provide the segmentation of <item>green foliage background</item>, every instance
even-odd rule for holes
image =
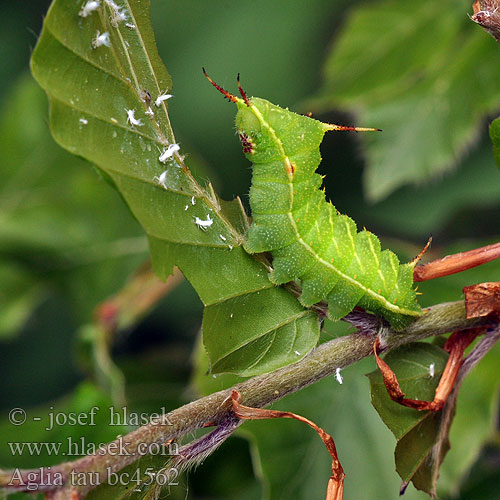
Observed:
[[[152,15],[159,51],[174,81],[171,119],[179,142],[225,200],[247,192],[251,174],[233,132],[234,112],[202,77],[201,65],[223,86],[233,91],[238,71],[248,93],[303,112],[311,110],[324,120],[384,128],[385,150],[360,136],[330,134],[322,149],[327,192],[338,208],[383,238],[384,244],[412,257],[432,232],[434,256],[498,241],[500,213],[500,177],[494,163],[486,125],[500,110],[500,46],[467,19],[468,2],[444,1],[449,13],[443,21],[434,15],[434,2],[396,2],[300,1],[238,3],[227,1],[152,1]],[[4,27],[0,35],[3,64],[0,127],[0,310],[0,403],[2,407],[0,433],[7,438],[0,448],[1,467],[35,467],[61,462],[63,457],[13,457],[5,442],[55,440],[83,435],[97,443],[115,438],[118,429],[102,426],[94,436],[84,428],[65,428],[50,436],[37,425],[14,427],[5,418],[10,407],[25,407],[34,415],[46,415],[50,405],[62,410],[111,405],[116,394],[94,354],[98,338],[90,323],[95,305],[122,287],[130,273],[147,258],[147,244],[141,229],[118,196],[85,162],[60,149],[49,136],[45,96],[32,80],[27,69],[29,50],[35,43],[42,16],[49,2],[30,2],[28,7],[4,1]],[[274,498],[322,498],[330,465],[318,439],[296,422],[249,423],[200,468],[169,493],[176,498],[202,498],[259,498],[263,492]],[[123,374],[129,410],[155,412],[162,406],[169,410],[196,396],[223,387],[227,377],[210,378],[197,340],[202,304],[190,286],[184,282],[138,324],[120,333],[114,342],[113,357]],[[393,463],[394,440],[369,403],[368,382],[361,376],[374,368],[370,359],[345,371],[343,387],[330,378],[275,405],[310,417],[335,436],[347,477],[345,498],[379,499],[397,498],[399,481]],[[441,486],[443,498],[491,498],[485,484],[498,484],[499,471],[489,465],[499,459],[497,415],[498,365],[500,354],[497,348],[465,383],[451,439],[452,450],[443,467]],[[462,286],[476,282],[498,280],[500,265],[496,263],[421,287],[423,305],[460,298]],[[473,470],[459,492],[459,479],[474,462]],[[329,325],[323,340],[340,333],[338,326]],[[426,496],[409,488],[405,496],[411,500]],[[485,442],[489,445],[476,461]]]

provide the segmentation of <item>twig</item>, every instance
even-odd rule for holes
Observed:
[[[70,499],[74,493],[69,482],[72,473],[95,473],[103,483],[110,472],[116,472],[140,458],[140,447],[155,443],[163,443],[180,437],[210,422],[216,425],[226,420],[232,411],[230,396],[233,388],[229,388],[194,401],[154,420],[111,443],[99,450],[99,454],[89,455],[73,462],[64,463],[51,468],[51,473],[60,472],[66,480],[66,497],[59,486],[47,484],[43,490],[57,492],[57,499]],[[344,368],[372,354],[372,349],[377,333],[369,329],[367,334],[356,333],[330,341],[321,345],[300,361],[271,373],[255,377],[234,387],[241,394],[243,404],[259,408],[266,406],[321,379],[334,373],[339,368]],[[425,314],[402,332],[395,332],[387,326],[381,326],[379,333],[382,339],[381,349],[387,350],[435,335],[490,324],[491,320],[487,318],[466,319],[464,301],[436,305],[426,310]],[[0,485],[11,491],[23,490],[21,486],[8,485],[8,480],[13,474],[3,470],[0,474]],[[83,495],[93,488],[93,485],[78,486],[78,494]],[[126,451],[126,455],[113,453],[120,444]],[[32,471],[25,470],[20,472],[24,478]],[[372,316],[365,313],[368,325]]]
[[[500,242],[468,251],[446,256],[441,259],[435,260],[425,265],[415,266],[413,277],[415,282],[421,282],[458,273],[494,260],[500,257]]]
[[[176,268],[166,282],[163,282],[153,273],[150,260],[139,268],[117,293],[100,303],[94,311],[94,320],[92,325],[88,327],[87,333],[91,333],[94,338],[93,346],[96,375],[100,385],[104,387],[110,392],[113,403],[120,408],[126,403],[124,378],[122,373],[114,363],[110,354],[112,344],[117,333],[130,327],[135,324],[164,297],[184,280],[182,273]]]

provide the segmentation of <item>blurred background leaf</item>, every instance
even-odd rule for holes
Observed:
[[[69,305],[77,308],[78,320],[87,319],[95,304],[123,282],[124,268],[116,262],[127,263],[129,272],[147,257],[147,243],[138,224],[131,216],[121,200],[90,168],[88,163],[64,151],[52,141],[46,122],[46,99],[40,88],[27,76],[19,81],[5,108],[0,124],[0,137],[3,153],[0,169],[3,180],[0,201],[0,254],[30,272],[37,281],[59,286],[62,291],[70,296]]]
[[[487,114],[497,112],[500,107],[500,91],[495,84],[500,76],[500,68],[490,62],[499,55],[497,42],[484,36],[465,14],[472,8],[469,1],[443,0],[438,3],[441,15],[436,16],[436,2],[432,0],[416,2],[409,0],[382,0],[354,9],[338,36],[325,66],[325,81],[314,102],[315,109],[335,108],[354,109],[361,124],[384,129],[384,134],[375,134],[365,138],[367,165],[364,176],[364,187],[368,198],[373,201],[381,200],[402,185],[421,182],[439,175],[453,167],[479,136],[480,126]]]
[[[28,58],[50,1],[14,2],[3,0],[4,27],[0,34],[2,43],[1,148],[0,214],[4,208],[5,185],[32,150],[28,138],[40,137],[38,149],[18,178],[17,194],[23,185],[31,190],[19,200],[40,201],[31,212],[7,192],[7,201],[21,211],[0,215],[0,233],[9,229],[11,248],[0,239],[0,306],[2,310],[0,357],[0,392],[3,411],[15,406],[47,408],[66,393],[59,408],[68,409],[81,381],[95,378],[81,354],[75,354],[76,334],[90,320],[94,305],[121,288],[131,271],[146,259],[146,248],[125,246],[125,254],[79,265],[84,257],[97,255],[88,247],[90,234],[109,250],[115,240],[131,238],[140,247],[143,233],[118,197],[85,163],[56,147],[48,133],[46,99],[34,83],[25,83]],[[463,0],[438,11],[427,2],[396,2],[411,10],[421,5],[421,15],[387,18],[388,28],[371,19],[370,31],[378,28],[389,44],[399,39],[399,58],[368,65],[347,103],[342,102],[344,91],[333,87],[327,108],[315,108],[317,118],[332,122],[381,126],[388,150],[400,154],[407,141],[398,140],[415,111],[400,101],[418,91],[422,104],[434,101],[433,90],[424,77],[439,68],[443,78],[465,68],[453,89],[467,90],[465,103],[476,102],[462,125],[445,122],[440,131],[419,129],[419,153],[435,147],[434,138],[449,133],[447,146],[452,145],[451,131],[467,129],[455,155],[426,170],[423,166],[372,191],[384,201],[364,200],[363,169],[372,165],[365,135],[330,134],[321,148],[327,193],[338,208],[383,238],[383,243],[409,259],[419,252],[431,232],[434,238],[431,258],[497,241],[500,212],[500,177],[495,166],[484,114],[495,112],[499,47],[465,17],[472,7]],[[152,18],[160,53],[175,80],[170,108],[177,138],[192,161],[212,167],[209,176],[225,199],[247,194],[251,171],[233,131],[234,112],[202,77],[201,65],[219,82],[233,92],[238,71],[247,92],[302,112],[312,110],[312,98],[321,94],[332,77],[347,81],[356,65],[374,42],[355,47],[351,59],[332,76],[321,71],[340,47],[355,9],[380,9],[381,2],[298,0],[271,3],[257,0],[250,5],[222,0],[203,2],[195,0],[152,1]],[[154,412],[178,406],[200,393],[187,387],[192,365],[209,387],[220,388],[225,377],[206,375],[206,364],[191,358],[201,322],[202,304],[186,281],[159,303],[149,316],[114,337],[112,357],[123,373],[129,410]],[[262,491],[276,491],[285,479],[299,482],[298,491],[305,495],[307,485],[322,498],[325,492],[329,461],[315,435],[297,423],[255,422],[249,442],[241,437],[229,440],[197,470],[170,491],[174,498],[259,498]],[[344,387],[331,379],[274,406],[315,419],[335,436],[347,474],[345,498],[365,498],[367,489],[372,500],[398,499],[399,483],[393,460],[395,441],[369,404],[368,382],[360,377],[375,366],[368,361],[344,371]],[[438,486],[441,498],[466,500],[496,498],[500,450],[498,435],[498,353],[495,349],[464,382],[450,436],[452,447],[443,465]],[[460,275],[420,284],[423,305],[460,298],[463,285],[498,279],[499,267],[492,263]],[[367,100],[391,83],[384,73],[394,78],[395,107],[404,112],[387,128],[362,112]],[[311,444],[307,462],[289,476],[271,477],[272,455],[286,449],[290,435],[298,446]],[[36,190],[39,170],[54,174],[38,187],[48,189],[44,207]],[[422,45],[403,33],[391,36],[390,30],[399,25],[409,33],[427,33]],[[29,441],[41,438],[22,426],[13,430],[14,439]],[[317,466],[314,485],[301,472]],[[475,66],[466,72],[474,46],[484,53],[475,55]],[[346,333],[330,323],[326,338]],[[404,497],[426,499],[410,485]],[[443,42],[451,58],[446,61],[437,41]],[[479,119],[473,117],[485,102],[488,106]],[[409,156],[395,165],[403,173]],[[264,436],[277,444],[271,448],[262,443]],[[431,113],[429,125],[438,126]],[[455,47],[457,32],[463,36]],[[354,110],[356,119],[344,113]],[[5,458],[1,465],[15,464]],[[423,26],[424,17],[432,26]]]
[[[12,338],[2,346],[1,378],[10,382],[0,385],[3,404],[10,400],[8,395],[17,395],[18,402],[29,401],[38,404],[50,397],[61,396],[79,377],[72,361],[70,351],[77,325],[90,320],[95,306],[124,283],[129,273],[147,258],[147,243],[139,226],[121,200],[84,161],[66,152],[54,143],[47,126],[47,107],[45,95],[31,78],[25,76],[20,78],[9,98],[5,101],[0,123],[0,141],[3,153],[0,163],[2,178],[0,202],[0,255],[3,279],[0,288],[0,302],[2,306],[2,333]],[[40,372],[45,374],[45,381],[35,376]]]
[[[494,155],[497,166],[500,168],[500,121],[498,118],[492,122],[490,126],[490,137],[493,143]]]

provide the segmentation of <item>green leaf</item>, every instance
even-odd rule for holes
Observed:
[[[434,495],[439,468],[449,447],[448,440],[449,422],[444,421],[442,412],[430,412],[420,411],[405,407],[391,400],[384,385],[381,373],[377,370],[369,374],[372,398],[372,403],[384,422],[398,439],[395,452],[396,468],[404,482],[412,481],[417,488]],[[431,401],[434,399],[434,393],[447,360],[447,353],[437,346],[424,343],[413,343],[390,352],[384,359],[394,371],[402,389],[408,398]],[[433,365],[433,376],[430,369]]]
[[[205,304],[204,339],[214,370],[250,374],[262,373],[300,359],[316,344],[319,334],[319,322],[315,315],[303,308],[290,293],[272,286],[262,266],[240,248],[248,222],[239,202],[224,203],[219,200],[210,185],[201,187],[185,165],[183,155],[175,155],[163,164],[159,161],[159,153],[175,142],[165,103],[158,107],[144,99],[145,89],[154,99],[173,84],[158,55],[149,18],[149,2],[130,1],[125,3],[126,22],[113,22],[113,9],[107,3],[85,18],[79,16],[80,6],[69,0],[56,0],[51,7],[32,59],[33,74],[49,96],[51,129],[56,140],[67,149],[95,163],[107,180],[116,187],[148,235],[154,268],[163,279],[171,273],[173,265],[177,265],[191,282]],[[92,46],[97,33],[109,33],[110,45]],[[134,118],[143,124],[130,124],[129,110],[135,110]],[[230,315],[233,311],[240,329],[236,331]],[[199,227],[199,221],[209,222],[208,227]],[[146,115],[150,103],[154,116]]]
[[[318,342],[314,332],[319,332],[319,324],[316,314],[302,308],[298,302],[284,289],[269,288],[258,292],[237,296],[229,299],[219,306],[208,306],[204,314],[203,326],[205,347],[211,355],[212,364],[211,369],[214,373],[229,372],[236,373],[242,376],[250,376],[257,373],[270,371],[280,366],[284,366],[300,359]],[[216,333],[226,327],[228,323],[232,325],[233,335],[222,339]],[[266,314],[262,314],[270,302],[279,299],[281,303],[280,309],[274,308]],[[301,330],[311,332],[310,336],[300,335]]]
[[[415,184],[449,170],[477,138],[484,116],[497,108],[500,102],[500,91],[496,83],[500,77],[500,66],[490,63],[498,58],[498,44],[479,30],[466,16],[471,2],[444,0],[438,6],[442,15],[436,18],[435,1],[391,0],[362,5],[354,10],[342,31],[325,66],[326,80],[316,100],[316,109],[350,108],[358,112],[356,122],[366,126],[375,126],[384,130],[382,134],[366,134],[362,138],[366,147],[367,166],[364,178],[365,192],[370,200],[380,200],[402,185],[411,183]]]
[[[159,240],[151,239],[152,255],[169,254],[168,259],[172,259],[193,285],[205,305],[203,324],[203,341],[211,362],[210,370],[214,373],[234,373],[244,377],[267,372],[301,359],[316,345],[319,337],[319,322],[315,313],[303,308],[295,298],[286,290],[272,285],[263,267],[244,252],[243,248],[237,246],[231,250],[216,248],[207,248],[203,254],[203,263],[199,263],[199,248],[183,245],[166,245]],[[217,281],[213,281],[214,269],[217,273]],[[276,307],[269,307],[271,303]]]

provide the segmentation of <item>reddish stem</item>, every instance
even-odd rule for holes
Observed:
[[[328,482],[326,500],[342,500],[343,496],[345,474],[339,460],[335,444],[333,438],[320,427],[305,417],[290,412],[249,407],[241,404],[241,395],[238,391],[233,389],[231,397],[233,410],[236,416],[241,419],[248,420],[254,420],[278,418],[291,418],[302,422],[308,425],[315,430],[323,441],[332,459],[332,474]]]
[[[482,247],[465,252],[462,252],[444,257],[444,258],[433,261],[425,265],[415,267],[413,277],[415,282],[421,282],[458,273],[494,260],[500,257],[500,242],[494,244]]]
[[[446,342],[444,348],[450,355],[435,393],[434,401],[425,401],[406,398],[404,393],[401,388],[395,374],[386,362],[381,359],[378,354],[379,342],[379,337],[374,344],[374,352],[376,363],[382,373],[384,384],[391,399],[400,404],[407,407],[422,411],[440,411],[446,402],[456,381],[463,359],[463,355],[466,349],[480,333],[484,333],[482,329],[475,329],[467,331],[458,331],[453,333]]]

